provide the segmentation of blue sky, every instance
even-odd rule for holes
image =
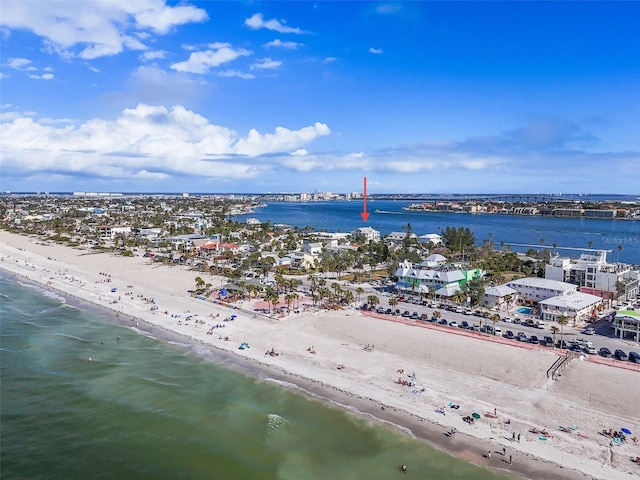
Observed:
[[[50,1],[3,0],[0,12],[1,189],[15,191],[214,192],[360,192],[365,175],[369,193],[640,193],[640,2],[259,2],[166,2],[162,0]]]

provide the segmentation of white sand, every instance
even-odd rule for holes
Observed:
[[[513,471],[528,478],[576,478],[629,479],[640,473],[640,467],[629,460],[640,455],[640,446],[630,441],[611,447],[608,438],[598,433],[603,429],[627,427],[636,435],[640,434],[640,372],[578,360],[572,361],[557,382],[547,380],[546,371],[558,357],[554,352],[541,348],[529,350],[458,335],[432,326],[403,324],[364,316],[353,310],[330,312],[310,310],[276,320],[253,314],[250,301],[240,306],[248,310],[234,310],[188,296],[187,290],[194,288],[197,275],[214,285],[221,285],[221,280],[175,267],[160,266],[140,257],[128,258],[43,244],[40,239],[1,232],[0,268],[58,290],[133,317],[144,329],[145,322],[230,353],[266,371],[269,376],[297,384],[304,389],[409,429],[412,433],[472,462]],[[481,456],[489,450],[501,453],[503,445],[514,460],[510,466],[496,453],[489,460]],[[544,442],[528,430],[547,428],[552,436]],[[460,418],[477,411],[483,417],[470,426]],[[408,381],[415,371],[416,385],[412,387],[397,384],[398,377]],[[559,425],[578,426],[574,433],[560,432]],[[453,426],[459,431],[453,439],[443,434]],[[223,318],[233,313],[239,316],[235,321],[223,322]],[[239,351],[240,342],[247,342],[251,348]],[[497,409],[498,419],[483,416]],[[152,312],[149,299],[153,298],[158,309]],[[514,432],[521,435],[521,442],[511,440]],[[279,356],[264,355],[273,347]],[[450,402],[461,406],[458,410],[447,407]],[[364,350],[366,344],[375,345],[373,351]],[[225,324],[224,328],[210,329],[214,324]],[[306,350],[313,344],[315,355]],[[435,411],[444,406],[445,415]]]

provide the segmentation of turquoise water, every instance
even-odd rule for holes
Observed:
[[[460,461],[398,431],[329,405],[229,367],[229,362],[205,351],[196,352],[188,346],[155,339],[114,323],[111,316],[84,306],[70,306],[59,296],[0,277],[0,312],[1,330],[0,369],[2,381],[0,470],[3,479],[201,479],[389,479],[399,474],[399,464],[408,463],[416,478],[494,480],[509,477]]]
[[[518,313],[525,314],[531,314],[532,310],[531,308],[526,307],[522,307],[516,310]]]

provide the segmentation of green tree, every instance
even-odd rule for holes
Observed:
[[[561,345],[563,344],[563,332],[564,326],[568,325],[569,319],[566,315],[560,315],[556,320],[559,325],[560,325],[560,329]]]
[[[474,249],[476,241],[476,239],[474,235],[468,227],[447,227],[442,232],[442,237],[447,248],[453,252],[468,252]]]

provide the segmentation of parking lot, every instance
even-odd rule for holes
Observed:
[[[395,306],[390,306],[387,297],[382,297],[379,304],[372,310],[378,315],[400,318],[411,321],[428,322],[450,327],[498,335],[511,341],[558,348],[565,348],[572,351],[630,362],[640,363],[640,344],[613,337],[613,328],[607,320],[600,320],[583,328],[575,328],[570,325],[564,326],[561,345],[561,336],[559,332],[554,336],[549,325],[543,323],[531,316],[516,314],[496,322],[484,317],[482,310],[468,309],[455,305],[429,301],[425,306],[422,302],[401,301]],[[370,311],[369,306],[364,303],[363,307]],[[434,314],[439,311],[440,317]],[[503,313],[500,317],[507,317]]]

